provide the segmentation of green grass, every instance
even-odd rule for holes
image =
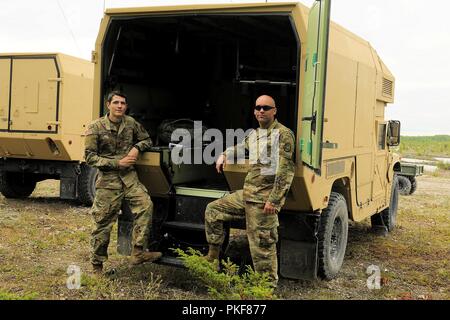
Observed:
[[[33,300],[38,298],[38,293],[34,292],[30,293],[26,293],[22,295],[18,294],[15,294],[7,292],[0,290],[0,300]]]
[[[405,136],[401,137],[401,142],[399,150],[402,155],[407,156],[425,157],[436,156],[450,157],[450,135],[438,135],[436,136]]]
[[[437,163],[437,167],[442,170],[450,170],[450,163],[445,163],[440,161]]]

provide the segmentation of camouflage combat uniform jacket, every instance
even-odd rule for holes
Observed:
[[[245,180],[243,194],[244,200],[248,202],[259,203],[271,202],[279,212],[285,202],[286,197],[292,183],[295,171],[295,166],[293,161],[295,142],[295,138],[292,131],[275,120],[273,124],[266,130],[259,128],[253,131],[245,138],[243,142],[233,147],[227,149],[224,153],[228,159],[235,158],[243,148],[249,152],[250,156],[250,165],[248,173]]]
[[[152,145],[152,141],[144,127],[130,116],[124,116],[118,129],[109,121],[108,114],[106,116],[97,120],[90,124],[86,133],[85,144],[85,159],[87,164],[99,169],[99,176],[96,183],[96,188],[113,189],[122,189],[122,183],[129,187],[138,179],[134,166],[127,168],[119,168],[119,160],[125,157],[134,146],[141,152],[147,151]]]

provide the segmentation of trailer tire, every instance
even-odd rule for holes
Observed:
[[[98,170],[88,165],[83,163],[80,167],[81,172],[78,178],[77,190],[78,194],[78,200],[84,205],[88,206],[92,206],[95,196],[95,184],[98,174]]]
[[[318,276],[325,280],[330,280],[336,277],[342,266],[346,250],[348,235],[348,210],[346,200],[340,193],[332,192],[328,206],[322,213],[320,220],[319,235],[318,234],[319,241],[318,245],[319,249],[319,263]]]
[[[398,183],[399,193],[404,196],[407,196],[411,194],[412,186],[412,184],[409,178],[408,177],[399,175],[398,177],[397,175],[398,181]]]
[[[414,194],[417,189],[417,181],[416,177],[412,176],[413,177],[409,177],[410,183],[411,181],[411,186],[410,195]]]
[[[35,188],[37,182],[34,178],[32,174],[21,173],[11,172],[0,172],[0,192],[7,198],[18,199],[22,198],[26,198],[31,195]]]

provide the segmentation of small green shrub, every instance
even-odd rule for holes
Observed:
[[[222,271],[218,271],[219,267],[219,263],[217,260],[213,263],[208,262],[199,251],[189,248],[186,252],[179,248],[172,250],[179,255],[190,274],[199,280],[208,288],[208,292],[213,299],[226,300],[247,300],[276,299],[273,288],[268,274],[266,273],[261,274],[253,270],[250,266],[246,266],[246,272],[242,275],[238,275],[239,267],[228,259],[222,262]]]

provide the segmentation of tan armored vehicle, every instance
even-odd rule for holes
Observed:
[[[78,199],[87,204],[92,201],[96,171],[82,163],[84,158],[84,142],[83,138],[86,127],[93,118],[92,105],[93,83],[93,63],[62,54],[52,53],[50,54],[0,54],[0,191],[6,198],[17,198],[28,197],[33,191],[38,181],[49,179],[61,179],[60,194],[62,199]]]
[[[297,136],[296,157],[296,174],[285,207],[280,214],[279,269],[282,276],[289,278],[312,279],[318,276],[328,279],[336,276],[343,262],[347,241],[349,219],[358,222],[371,217],[373,225],[388,230],[394,229],[397,209],[398,189],[394,171],[401,168],[389,148],[399,143],[399,122],[385,120],[385,107],[394,100],[394,77],[368,42],[329,20],[330,2],[317,0],[311,10],[300,3],[280,3],[201,5],[115,9],[107,10],[101,25],[93,58],[95,63],[94,112],[97,117],[104,114],[105,97],[110,90],[118,89],[128,93],[132,115],[145,126],[157,143],[151,152],[145,153],[138,163],[140,178],[147,187],[155,203],[154,236],[148,244],[166,253],[161,263],[178,264],[178,260],[170,254],[173,247],[193,247],[203,251],[207,248],[204,232],[204,209],[209,202],[243,186],[247,164],[228,165],[224,175],[217,174],[212,164],[175,164],[171,155],[172,146],[159,136],[161,123],[167,119],[191,119],[224,133],[229,129],[257,127],[252,107],[259,94],[270,94],[277,100],[279,121],[293,130]],[[119,225],[119,251],[128,254],[132,218],[125,206]],[[206,145],[200,144],[191,149],[184,147],[185,154]]]

